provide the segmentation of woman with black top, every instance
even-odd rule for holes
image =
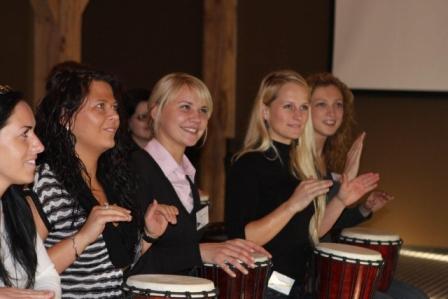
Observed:
[[[32,110],[23,99],[21,94],[7,86],[0,85],[0,221],[0,298],[60,298],[60,280],[52,262],[49,258],[43,245],[42,241],[36,233],[31,211],[26,201],[23,191],[23,185],[31,183],[33,179],[35,170],[35,163],[38,153],[43,151],[44,147],[34,132],[35,121]]]
[[[267,248],[273,255],[274,273],[271,275],[267,298],[301,298],[304,294],[304,287],[307,262],[310,258],[312,245],[318,243],[318,239],[329,230],[346,206],[350,205],[367,192],[375,188],[379,178],[377,174],[365,174],[349,181],[344,178],[339,192],[327,206],[324,197],[333,183],[329,180],[320,180],[315,161],[313,129],[309,116],[309,90],[306,82],[297,72],[285,70],[270,73],[262,81],[255,102],[242,151],[237,155],[228,175],[226,201],[226,226],[231,237],[243,237]],[[286,289],[275,283],[275,280],[288,281]]]
[[[250,254],[256,251],[269,255],[263,248],[245,240],[231,240],[219,243],[200,243],[201,234],[208,221],[208,207],[201,207],[197,188],[194,183],[195,171],[194,167],[185,155],[186,148],[195,145],[202,136],[206,134],[207,123],[212,111],[212,100],[209,92],[204,83],[195,77],[182,73],[172,73],[161,78],[155,86],[151,94],[148,105],[150,114],[150,126],[153,135],[151,141],[146,145],[144,150],[133,152],[133,163],[139,178],[139,197],[145,207],[154,199],[161,203],[176,206],[179,212],[176,225],[169,225],[164,235],[155,240],[150,250],[143,255],[132,270],[132,274],[149,273],[158,273],[196,275],[196,269],[204,263],[211,263],[218,264],[231,276],[235,275],[229,266],[231,264],[243,273],[247,272],[240,261],[253,266],[254,261]]]
[[[39,163],[33,186],[35,207],[34,214],[38,231],[44,241],[50,257],[61,275],[62,287],[62,297],[67,298],[113,298],[122,296],[123,271],[131,266],[135,259],[149,248],[149,243],[142,241],[139,227],[143,226],[143,210],[132,202],[135,188],[132,184],[134,180],[127,166],[127,152],[123,144],[123,131],[120,125],[120,83],[112,76],[75,63],[64,63],[54,68],[47,82],[46,95],[38,107],[36,131],[46,148],[46,152],[38,157]],[[144,219],[146,230],[156,236],[162,234],[167,224],[167,218],[173,221],[174,215],[164,217],[154,211],[170,209],[155,204],[147,211]]]

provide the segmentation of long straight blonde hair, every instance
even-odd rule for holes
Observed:
[[[272,139],[269,133],[268,128],[263,117],[263,105],[269,106],[277,97],[280,89],[287,83],[293,83],[305,88],[308,92],[308,102],[309,100],[309,88],[305,79],[295,71],[289,70],[278,70],[270,73],[264,77],[260,85],[251,114],[248,130],[246,134],[243,147],[241,151],[237,153],[236,159],[249,152],[264,152],[271,148],[276,152]],[[316,155],[314,137],[314,131],[309,110],[308,119],[301,137],[297,140],[293,141],[290,151],[290,170],[295,177],[301,180],[320,177],[317,170]],[[322,222],[325,210],[325,196],[321,196],[313,200],[315,212],[310,222],[309,229],[310,237],[314,244],[318,244],[319,240],[318,228]]]

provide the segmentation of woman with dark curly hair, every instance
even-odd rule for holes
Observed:
[[[32,110],[24,100],[21,94],[6,86],[0,86],[0,206],[0,298],[60,298],[60,284],[59,277],[45,250],[41,240],[37,235],[30,208],[27,204],[23,190],[23,185],[31,183],[34,176],[36,155],[43,151],[44,147],[34,132],[35,121]]]
[[[36,132],[46,147],[46,152],[39,156],[38,167],[34,182],[35,202],[37,208],[34,213],[39,233],[44,240],[50,257],[61,274],[62,284],[62,296],[68,298],[109,298],[122,296],[123,271],[129,267],[137,257],[149,248],[150,244],[141,240],[140,223],[145,221],[145,232],[157,237],[163,233],[168,221],[175,222],[176,209],[155,204],[149,207],[144,217],[139,214],[140,208],[134,204],[132,199],[134,191],[132,174],[127,166],[127,151],[123,141],[123,130],[120,124],[120,83],[112,76],[72,62],[59,65],[54,68],[47,81],[46,94],[38,108],[36,116]]]

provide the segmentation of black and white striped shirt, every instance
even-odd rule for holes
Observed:
[[[96,241],[87,246],[77,259],[64,271],[60,274],[61,278],[62,298],[114,298],[122,296],[121,286],[123,279],[123,273],[121,269],[116,269],[111,262],[105,242],[101,234]],[[75,201],[57,180],[53,172],[49,169],[48,165],[41,165],[36,172],[33,189],[41,205],[48,231],[48,235],[43,245],[49,248],[61,241],[68,238],[78,232],[86,221],[86,215],[80,206],[73,215]]]

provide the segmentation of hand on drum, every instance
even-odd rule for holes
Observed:
[[[110,205],[106,204],[102,206],[94,206],[91,211],[85,223],[78,233],[76,238],[83,240],[87,245],[93,243],[103,231],[107,222],[129,222],[132,220],[131,211],[116,205]]]
[[[50,299],[54,298],[54,292],[52,291],[39,290],[23,289],[8,287],[0,287],[0,298],[3,299],[16,299],[20,298],[25,299]]]
[[[366,173],[359,176],[352,180],[349,180],[345,174],[342,175],[341,184],[340,190],[336,196],[343,202],[346,207],[354,203],[367,193],[371,191],[376,188],[379,181],[379,174],[375,173]]]
[[[154,238],[160,237],[165,231],[169,223],[175,225],[177,222],[178,209],[174,206],[167,205],[163,204],[159,204],[155,199],[148,207],[145,214],[145,233]]]
[[[366,210],[370,212],[375,212],[379,210],[385,206],[389,201],[394,199],[394,197],[388,193],[384,191],[378,190],[376,190],[371,193],[370,194],[365,202],[364,201],[363,208]]]
[[[215,243],[201,243],[200,246],[201,257],[203,262],[219,265],[226,273],[232,277],[236,276],[234,272],[230,269],[230,264],[244,274],[247,274],[248,272],[242,263],[250,267],[255,267],[254,259],[250,254],[259,253],[271,257],[270,253],[268,252],[262,247],[250,241],[239,239],[234,239],[223,242]]]
[[[297,186],[292,195],[288,201],[288,207],[294,214],[301,211],[307,207],[311,202],[315,198],[328,192],[333,183],[331,180],[325,180],[309,179],[303,181]]]
[[[350,180],[354,179],[357,175],[359,170],[360,161],[363,148],[364,141],[366,134],[364,131],[354,142],[351,147],[347,154],[347,157],[344,172],[343,172],[347,177]]]

